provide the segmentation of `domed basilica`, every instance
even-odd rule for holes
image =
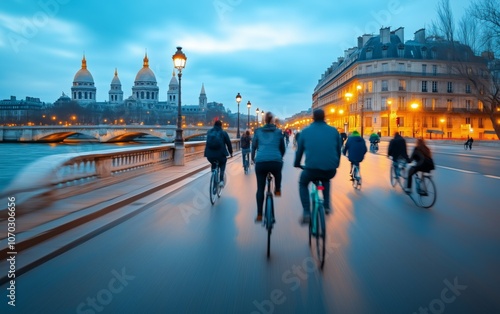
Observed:
[[[178,105],[179,85],[174,72],[170,81],[166,101],[159,101],[159,88],[157,84],[156,76],[149,66],[149,60],[146,52],[143,61],[143,66],[136,75],[132,89],[132,94],[124,100],[121,82],[119,78],[117,69],[115,69],[114,76],[111,81],[108,101],[104,102],[96,102],[96,88],[94,82],[93,76],[87,68],[87,60],[83,55],[81,69],[75,74],[71,90],[71,100],[84,107],[91,107],[100,111],[106,110],[124,110],[129,115],[134,115],[134,121],[139,122],[144,122],[142,118],[147,117],[150,123],[161,123],[158,118],[162,116],[162,120],[175,120],[177,115]],[[213,104],[207,104],[207,98],[203,84],[202,85],[198,105],[185,105],[181,107],[182,113],[186,120],[194,121],[205,121],[207,108]]]

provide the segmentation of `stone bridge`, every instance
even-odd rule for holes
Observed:
[[[0,126],[0,141],[19,142],[60,142],[71,136],[79,134],[92,138],[100,142],[125,142],[141,136],[148,135],[156,137],[166,142],[173,142],[175,138],[175,134],[176,126],[172,125],[159,126],[157,125],[75,125],[73,126],[18,126],[14,127]],[[185,140],[205,135],[212,126],[188,126],[183,129],[183,136]],[[236,130],[231,128],[226,130],[229,134],[231,138],[235,138]]]

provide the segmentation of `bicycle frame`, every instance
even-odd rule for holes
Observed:
[[[324,266],[325,257],[326,241],[326,228],[324,206],[324,194],[323,196],[324,187],[321,181],[317,180],[313,182],[310,193],[312,205],[311,216],[309,227],[309,244],[311,247],[313,236],[316,240],[316,253],[321,270]]]
[[[267,256],[269,259],[270,253],[270,240],[273,226],[275,222],[274,208],[274,204],[272,190],[272,183],[273,177],[271,173],[268,173],[266,179],[267,183],[267,187],[265,199],[265,208],[263,225],[264,225],[268,232],[267,247]]]

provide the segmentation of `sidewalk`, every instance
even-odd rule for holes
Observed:
[[[120,174],[114,178],[114,184],[104,184],[97,182],[76,187],[80,192],[55,201],[47,206],[16,217],[15,250],[9,249],[7,241],[2,241],[0,269],[9,269],[6,260],[9,252],[15,251],[17,257],[16,268],[17,276],[53,257],[58,255],[142,211],[152,202],[165,195],[164,188],[182,188],[176,184],[210,167],[205,157],[187,162],[184,166],[172,166],[127,179],[125,175],[122,181]],[[0,284],[7,282],[7,274],[0,274]],[[7,230],[7,221],[1,222],[2,230]],[[144,198],[150,198],[145,202],[138,203],[134,206],[136,201]],[[6,232],[1,232],[2,240],[6,240]],[[232,162],[235,158],[227,160]]]

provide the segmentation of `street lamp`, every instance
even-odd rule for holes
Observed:
[[[264,112],[265,111],[261,110],[261,123],[264,124]]]
[[[248,113],[247,124],[247,128],[250,129],[250,113],[251,103],[249,100],[247,103]]]
[[[444,132],[444,125],[445,119],[443,118],[440,119],[441,124],[442,138],[443,140]]]
[[[418,104],[417,103],[413,103],[412,102],[411,107],[414,111],[413,114],[413,139],[415,136],[415,112],[418,107]]]
[[[388,108],[388,134],[386,135],[391,136],[390,129],[391,120],[392,108],[392,100],[388,99],[390,100],[387,100]]]
[[[362,91],[362,87],[361,85],[357,85],[358,96],[358,100],[359,100],[359,96],[361,93],[361,113],[360,117],[361,121],[361,137],[363,137],[364,133],[364,99],[364,95]]]
[[[182,51],[182,47],[177,47],[177,51],[175,53],[172,57],[174,63],[174,67],[178,70],[179,88],[178,109],[177,125],[175,141],[174,142],[176,147],[184,145],[182,125],[181,104],[181,83],[182,71],[185,66],[187,58]]]
[[[259,120],[258,118],[260,110],[258,109],[260,108],[256,108],[256,121],[257,125],[256,128],[258,126]]]
[[[241,96],[239,92],[236,96],[236,101],[238,105],[238,109],[237,122],[237,133],[236,137],[239,138],[240,138],[240,125],[239,118],[240,116],[239,107],[241,100]]]

